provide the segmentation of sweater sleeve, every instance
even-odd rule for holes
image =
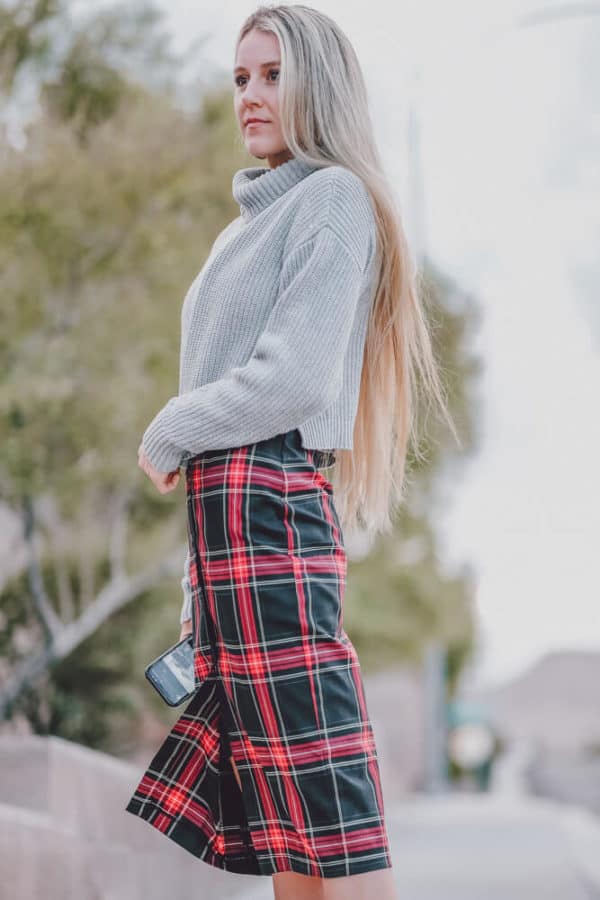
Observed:
[[[146,429],[142,441],[144,452],[158,471],[168,472],[178,467],[185,453],[195,454],[211,449],[224,449],[257,441],[285,432],[327,408],[337,396],[342,386],[344,356],[349,340],[371,246],[371,231],[364,225],[350,247],[339,230],[328,223],[321,226],[312,236],[289,251],[281,271],[277,298],[250,358],[244,365],[232,368],[224,377],[170,399]]]

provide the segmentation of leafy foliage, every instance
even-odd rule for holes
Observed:
[[[127,530],[120,539],[127,571],[134,571],[185,537],[181,493],[161,497],[137,467],[137,450],[144,428],[166,400],[177,392],[181,302],[185,291],[204,261],[216,234],[239,212],[231,197],[231,172],[256,162],[241,151],[227,85],[199,93],[197,106],[184,111],[173,89],[177,65],[153,7],[132,5],[94,14],[77,24],[67,3],[42,1],[0,5],[0,86],[9,105],[25,74],[39,78],[39,111],[23,128],[23,142],[4,140],[0,158],[0,260],[2,303],[0,310],[0,490],[3,502],[17,512],[32,500],[41,547],[40,575],[49,604],[64,625],[74,621],[91,607],[111,576],[114,502],[126,496]],[[446,642],[453,679],[469,652],[472,640],[471,574],[442,574],[432,523],[441,472],[453,461],[447,435],[429,431],[426,464],[415,470],[409,508],[402,512],[395,534],[382,539],[367,557],[350,563],[344,622],[366,669],[400,658],[418,660],[425,642],[434,635]],[[133,747],[141,708],[167,717],[171,715],[141,678],[144,665],[177,637],[181,596],[178,579],[162,579],[115,614],[21,694],[16,707],[39,733],[54,733],[104,749],[124,751]],[[428,264],[422,281],[435,323],[435,341],[466,448],[474,447],[471,389],[478,365],[468,354],[469,329],[476,320],[475,306]],[[47,639],[31,598],[33,580],[22,575],[3,586],[2,669],[18,663]]]

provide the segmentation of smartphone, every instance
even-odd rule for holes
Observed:
[[[192,634],[188,634],[165,651],[145,668],[145,676],[169,706],[177,706],[189,699],[195,692],[193,640]]]

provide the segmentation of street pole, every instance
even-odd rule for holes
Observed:
[[[446,653],[444,645],[438,640],[431,640],[426,647],[424,663],[425,737],[425,766],[424,789],[427,793],[439,793],[448,790],[447,734],[446,711]]]

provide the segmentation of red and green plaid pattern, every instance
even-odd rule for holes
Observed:
[[[343,537],[334,503],[332,487],[317,467],[317,451],[303,448],[298,430],[238,448],[207,451],[187,461],[186,484],[196,682],[198,689],[156,753],[125,809],[144,819],[203,861],[227,871],[264,875],[288,870],[322,877],[344,876],[391,866],[377,755],[356,651],[343,629],[342,612],[347,566]],[[243,785],[241,793],[228,757],[233,756]]]

